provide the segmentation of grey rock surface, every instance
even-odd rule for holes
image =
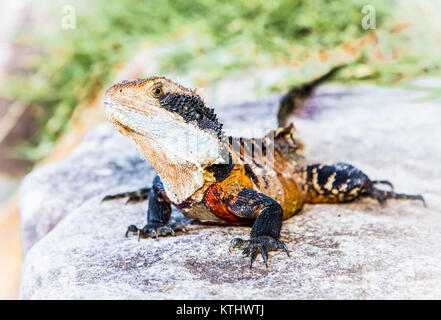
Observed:
[[[146,203],[125,205],[124,200],[100,203],[105,194],[135,189],[151,182],[154,171],[140,159],[132,144],[106,124],[97,127],[70,157],[57,164],[39,169],[27,177],[22,187],[20,204],[24,238],[28,240],[28,251],[23,268],[20,295],[21,299],[259,299],[348,299],[441,298],[441,169],[439,165],[441,158],[441,101],[422,101],[424,92],[366,86],[348,87],[326,84],[294,118],[298,133],[306,146],[305,155],[310,162],[349,162],[357,166],[374,179],[390,179],[398,191],[423,194],[429,207],[425,208],[419,202],[391,200],[383,209],[372,198],[341,205],[306,205],[301,214],[283,222],[282,237],[291,252],[291,257],[278,253],[270,253],[269,270],[258,258],[251,272],[239,252],[228,253],[229,241],[234,237],[247,237],[250,228],[190,225],[189,232],[173,237],[137,241],[136,237],[124,238],[124,232],[129,224],[145,225]],[[266,102],[219,108],[218,112],[229,130],[245,127],[251,133],[274,126],[277,97]],[[173,219],[184,219],[179,212],[173,211]]]
[[[106,192],[117,192],[124,191],[126,187],[136,189],[151,183],[154,171],[141,157],[130,142],[123,136],[116,133],[110,125],[104,124],[93,129],[79,147],[64,161],[38,168],[26,176],[20,188],[20,196],[19,203],[23,245],[25,253],[31,248],[33,244],[45,235],[61,220],[69,213],[89,199],[99,196]]]

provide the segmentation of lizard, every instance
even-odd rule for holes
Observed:
[[[311,164],[303,163],[301,152],[303,145],[295,135],[295,128],[293,124],[286,125],[286,116],[305,101],[311,94],[316,86],[327,79],[340,68],[336,67],[318,79],[290,90],[282,97],[278,117],[280,127],[261,138],[239,138],[226,135],[214,109],[209,107],[196,89],[189,89],[165,77],[152,77],[143,79],[125,80],[110,87],[106,92],[103,100],[107,118],[121,133],[129,137],[135,144],[138,150],[157,172],[151,187],[135,191],[104,196],[103,201],[125,198],[131,203],[148,199],[147,224],[141,228],[131,224],[127,229],[125,237],[132,233],[139,235],[137,239],[173,235],[179,231],[186,231],[184,223],[170,223],[171,206],[175,206],[188,218],[204,223],[224,225],[246,225],[252,227],[248,239],[232,238],[229,250],[241,249],[244,257],[249,257],[250,269],[259,253],[268,268],[268,252],[279,251],[289,254],[286,244],[280,240],[282,221],[300,212],[305,204],[350,202],[363,197],[373,197],[383,206],[387,199],[418,199],[425,203],[422,195],[396,193],[391,182],[384,180],[372,180],[363,172],[350,164],[341,162],[330,164],[319,163]],[[389,189],[377,187],[382,184],[388,185]]]

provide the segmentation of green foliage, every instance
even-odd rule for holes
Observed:
[[[159,1],[125,0],[112,1],[94,0],[77,7],[76,30],[62,30],[58,24],[52,28],[49,33],[40,33],[38,29],[33,34],[22,35],[20,41],[39,48],[44,54],[38,55],[25,75],[11,81],[8,87],[9,92],[18,99],[39,106],[38,118],[41,130],[32,142],[26,153],[29,158],[38,159],[46,155],[57,138],[66,128],[69,119],[75,107],[92,99],[99,90],[109,85],[113,78],[116,65],[125,61],[138,50],[139,46],[146,42],[159,44],[175,41],[183,30],[190,32],[194,38],[177,46],[177,50],[162,56],[162,72],[184,72],[196,68],[203,71],[206,77],[213,79],[239,68],[277,63],[294,58],[301,60],[308,50],[320,48],[326,49],[366,34],[361,28],[361,9],[365,2],[360,0],[345,1],[327,0],[281,0],[277,1],[259,0],[234,0],[230,1],[212,0],[163,0]],[[375,5],[377,17],[377,28],[383,24],[395,2],[372,1],[368,3]],[[66,3],[62,1],[51,7],[55,16],[61,20],[61,6]]]

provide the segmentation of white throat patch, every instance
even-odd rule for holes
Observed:
[[[167,194],[171,201],[178,204],[186,200],[204,185],[204,168],[210,165],[222,162],[219,147],[219,139],[214,135],[205,131],[190,123],[186,123],[179,115],[157,108],[145,114],[141,114],[132,110],[128,113],[126,108],[113,104],[107,106],[106,110],[108,117],[118,124],[131,129],[127,134],[136,144],[138,149],[156,170],[160,176]]]

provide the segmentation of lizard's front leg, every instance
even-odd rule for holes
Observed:
[[[186,231],[183,223],[177,222],[172,224],[168,224],[171,213],[171,203],[166,194],[162,183],[158,175],[154,178],[152,188],[145,188],[138,191],[123,193],[107,196],[102,200],[104,201],[128,197],[129,198],[128,202],[136,202],[149,199],[147,214],[147,223],[142,229],[134,225],[130,225],[127,230],[125,235],[126,237],[131,233],[138,234],[138,241],[140,237],[144,238],[153,237],[158,238],[158,236],[175,235],[175,231]]]
[[[250,258],[250,269],[254,261],[260,252],[267,267],[268,251],[284,251],[290,256],[285,244],[279,240],[282,223],[283,212],[280,204],[273,199],[252,189],[244,188],[236,195],[227,197],[224,201],[230,213],[238,217],[245,218],[256,218],[250,233],[250,239],[246,240],[239,238],[235,238],[231,241],[230,252],[235,248],[243,249],[243,255]]]
[[[171,203],[166,194],[162,183],[158,174],[154,179],[149,195],[149,201],[147,213],[147,223],[141,230],[134,225],[130,225],[126,233],[126,238],[130,232],[134,233],[138,233],[138,239],[152,237],[158,238],[158,236],[175,235],[175,231],[186,231],[183,223],[177,222],[173,224],[169,224],[169,221],[171,213]]]

